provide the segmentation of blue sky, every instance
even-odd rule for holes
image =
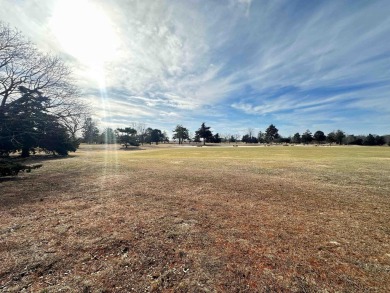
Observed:
[[[244,134],[248,128],[264,131],[271,122],[286,136],[309,129],[313,132],[320,130],[327,132],[339,129],[356,134],[390,134],[390,0],[347,1],[339,0],[318,1],[266,0],[141,1],[57,0],[0,0],[0,19],[18,28],[41,48],[59,54],[70,63],[88,102],[94,110],[94,118],[104,127],[128,126],[132,122],[144,122],[149,126],[171,131],[177,123],[186,126],[193,132],[204,122],[221,134]]]

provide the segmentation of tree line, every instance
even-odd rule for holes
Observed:
[[[386,144],[386,137],[372,134],[366,135],[347,135],[344,131],[340,130],[333,131],[327,134],[320,130],[317,131],[313,134],[309,129],[301,134],[298,132],[291,136],[285,137],[279,134],[278,128],[272,124],[263,131],[259,131],[256,135],[253,128],[248,128],[247,132],[244,136],[228,134],[221,135],[218,133],[213,134],[210,127],[203,122],[197,130],[192,135],[189,129],[180,124],[176,126],[172,133],[172,138],[174,142],[179,144],[190,143],[233,143],[240,142],[248,144],[271,144],[275,143],[284,144],[318,144],[359,145],[373,146]],[[133,123],[129,127],[113,129],[107,127],[101,134],[96,123],[91,118],[87,118],[83,127],[83,136],[82,141],[86,143],[119,143],[126,147],[131,146],[138,146],[146,143],[150,144],[169,143],[170,141],[166,132],[159,129],[155,129],[148,127],[143,123]]]
[[[91,119],[93,118],[87,118],[84,123],[82,133],[82,137],[81,142],[92,144],[109,144],[120,143],[126,148],[130,146],[136,146],[155,143],[157,145],[160,143],[169,143],[170,141],[167,132],[159,129],[155,129],[148,127],[143,123],[132,123],[132,125],[128,127],[114,129],[110,128],[106,128],[101,134],[96,122]],[[203,122],[193,137],[187,128],[181,125],[177,125],[173,131],[172,139],[179,144],[194,142],[199,143],[203,141],[203,144],[208,143],[221,143],[223,140],[218,133],[212,134],[210,127],[206,126]]]
[[[277,128],[272,123],[264,132],[260,131],[255,137],[253,134],[253,130],[248,128],[248,133],[243,136],[241,141],[247,143],[277,143],[308,144],[323,144],[327,143],[331,145],[334,144],[343,145],[360,145],[373,146],[377,145],[380,146],[386,144],[386,137],[372,134],[364,135],[357,135],[351,134],[347,135],[344,131],[340,130],[333,131],[326,134],[322,130],[318,130],[313,134],[310,130],[306,130],[302,135],[298,132],[291,136],[285,137],[280,135]]]
[[[167,133],[158,129],[154,129],[145,126],[147,125],[143,123],[132,123],[129,127],[113,129],[109,127],[104,129],[101,133],[96,122],[91,118],[87,118],[84,123],[82,127],[82,135],[81,142],[89,144],[112,144],[119,143],[126,147],[131,146],[138,146],[141,144],[149,143],[149,144],[153,143],[157,144],[161,142],[169,142]]]

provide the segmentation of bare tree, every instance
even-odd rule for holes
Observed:
[[[73,135],[78,130],[82,119],[88,112],[88,107],[80,101],[80,92],[76,84],[71,75],[71,70],[59,57],[46,54],[41,52],[17,30],[10,27],[0,21],[0,111],[5,109],[6,105],[14,100],[20,98],[20,86],[33,91],[39,92],[49,99],[46,108],[53,115],[57,116],[64,125]]]
[[[82,108],[77,109],[77,113],[75,112],[71,113],[71,112],[66,113],[69,115],[62,115],[60,119],[61,122],[65,127],[74,139],[75,138],[77,137],[77,133],[84,129],[84,124],[85,120],[89,117],[89,109],[83,105],[81,105]]]
[[[226,143],[226,142],[230,143],[231,134],[229,133],[224,133],[222,136],[222,141]]]
[[[134,125],[136,127],[134,127],[137,131],[139,138],[141,144],[143,145],[145,141],[145,138],[147,134],[147,128],[145,123],[143,123],[139,122]]]
[[[251,140],[252,138],[254,133],[254,129],[252,128],[248,128],[247,131],[248,136]]]
[[[31,45],[30,42],[26,41],[23,37],[19,31],[10,29],[9,26],[5,25],[4,23],[0,22],[0,69],[6,66],[14,60],[22,58],[26,55]]]

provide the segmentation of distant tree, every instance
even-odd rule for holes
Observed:
[[[118,128],[117,130],[118,134],[118,138],[119,142],[120,143],[127,148],[129,147],[127,146],[139,146],[139,143],[137,135],[137,130],[134,130],[136,129],[129,127],[125,127],[127,128]]]
[[[86,120],[89,114],[89,110],[86,106],[80,105],[78,111],[79,109],[79,113],[73,113],[70,115],[66,116],[60,116],[60,121],[61,123],[67,130],[75,141],[77,138],[77,134],[81,131],[83,130],[85,120]]]
[[[265,138],[268,143],[272,142],[279,137],[278,130],[272,123],[266,130],[265,133]]]
[[[384,136],[376,136],[376,145],[383,146],[381,145],[385,145],[386,141]]]
[[[325,136],[324,132],[323,132],[319,130],[320,131],[316,131],[313,136],[313,138],[316,142],[320,144],[322,143],[326,140],[326,136]]]
[[[249,134],[245,134],[242,138],[242,142],[249,143],[258,143],[258,139],[255,137],[251,137]]]
[[[232,134],[229,139],[229,143],[233,143],[237,141],[236,140],[234,136]]]
[[[381,136],[369,134],[369,135],[363,138],[363,145],[371,146],[380,145],[384,145],[386,143],[385,138],[384,136]]]
[[[138,140],[142,145],[146,142],[148,135],[149,137],[149,144],[150,142],[150,133],[152,129],[151,128],[147,128],[145,123],[140,122],[138,123],[133,122],[131,127],[137,130]]]
[[[205,145],[206,141],[207,140],[213,136],[212,132],[210,131],[210,127],[207,127],[204,122],[200,125],[202,126],[196,131],[197,136],[198,134],[200,138],[203,138],[203,145]]]
[[[235,142],[238,142],[240,138],[240,135],[237,133],[233,135],[233,136],[235,140]]]
[[[376,141],[374,136],[371,134],[369,134],[369,135],[365,137],[363,141],[363,145],[372,146],[376,145]]]
[[[363,143],[364,136],[358,136],[352,135],[348,135],[345,139],[346,144],[351,145],[362,145]]]
[[[280,137],[279,140],[279,142],[286,144],[291,143],[291,137]]]
[[[390,135],[386,135],[384,136],[383,136],[385,140],[385,144],[389,145],[390,147]]]
[[[193,141],[197,143],[200,143],[201,141],[199,134],[196,134],[196,132],[193,138]]]
[[[242,142],[249,143],[250,142],[250,138],[248,134],[247,134],[243,135],[243,137],[241,139]]]
[[[173,139],[177,139],[179,140],[179,144],[182,144],[183,141],[189,138],[189,136],[188,129],[184,127],[181,125],[177,125],[175,129],[175,130],[172,131],[174,132]]]
[[[295,143],[300,144],[301,142],[301,135],[299,133],[295,133],[293,137],[292,138],[292,143]]]
[[[247,130],[247,133],[251,141],[252,136],[253,138],[254,133],[254,129],[249,127]]]
[[[278,138],[277,138],[273,141],[276,143],[282,143],[288,138],[286,138],[281,135],[279,135]]]
[[[157,129],[153,129],[151,132],[150,137],[151,142],[155,142],[157,146],[159,144],[157,143],[164,141],[165,137],[161,130]]]
[[[313,138],[312,133],[311,134],[310,130],[306,130],[302,135],[301,138],[301,142],[305,144],[308,144],[312,142]]]
[[[337,143],[340,145],[342,144],[345,137],[345,133],[343,131],[339,130],[338,129],[335,133],[335,138]]]
[[[230,140],[231,134],[226,133],[222,135],[221,138],[221,142],[226,143],[230,143],[229,138]]]
[[[111,128],[106,128],[101,135],[100,142],[106,144],[115,144],[116,142],[116,136],[114,130]]]
[[[265,143],[266,141],[266,134],[261,131],[259,131],[258,136],[257,138],[259,143]]]
[[[142,143],[146,143],[150,144],[152,143],[151,138],[151,134],[153,130],[153,129],[149,127],[145,129],[143,135],[138,135],[140,143],[142,140]],[[138,131],[137,132],[138,134]]]
[[[92,118],[88,117],[84,122],[83,129],[82,127],[83,142],[87,143],[88,144],[97,143],[99,138],[99,130],[96,122],[92,120]]]
[[[163,140],[162,139],[163,143],[169,143],[169,138],[167,132],[164,130],[162,134]]]
[[[247,133],[247,134],[242,137],[242,141],[246,143],[258,143],[258,137],[257,139],[254,135],[254,129],[252,128],[248,128]]]
[[[212,141],[210,142],[217,143],[221,143],[222,140],[218,133],[216,133],[216,134],[212,136],[210,140]]]
[[[331,146],[334,142],[335,144],[337,140],[336,139],[335,132],[331,132],[327,134],[326,140]]]

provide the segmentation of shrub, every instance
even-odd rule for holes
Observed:
[[[32,169],[37,169],[43,166],[41,165],[43,164],[28,165],[24,165],[19,163],[6,161],[2,161],[1,163],[0,161],[0,177],[11,176],[17,176],[20,171],[24,172],[31,172]]]

